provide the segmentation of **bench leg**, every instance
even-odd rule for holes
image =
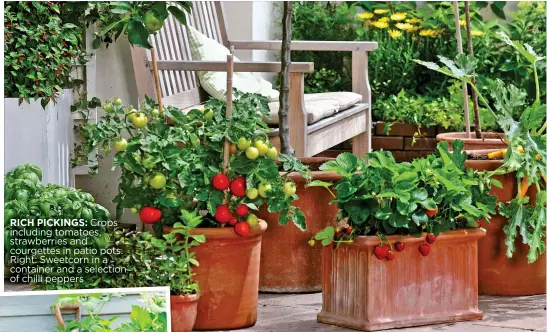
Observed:
[[[352,153],[357,156],[362,158],[364,154],[369,152],[371,151],[371,147],[370,132],[365,132],[363,133],[362,133],[357,136],[353,137],[352,142]]]

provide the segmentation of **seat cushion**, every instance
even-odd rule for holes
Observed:
[[[307,123],[310,124],[314,123],[320,120],[333,115],[338,112],[345,110],[351,107],[362,100],[362,96],[359,94],[351,92],[329,92],[325,93],[304,94],[304,100],[307,116]],[[279,102],[269,102],[271,120],[266,120],[269,125],[279,125],[279,119],[278,114],[279,106]]]
[[[194,61],[226,61],[226,56],[231,53],[226,47],[215,40],[207,37],[191,26],[186,26],[187,29],[191,54]],[[279,91],[273,89],[272,84],[261,77],[253,73],[233,72],[233,87],[243,92],[250,93],[257,93],[266,97],[271,101],[279,101]],[[226,87],[227,73],[223,72],[215,72],[199,71],[197,74],[201,86],[211,97],[219,99],[225,99]],[[234,56],[234,61],[239,62],[240,60]]]

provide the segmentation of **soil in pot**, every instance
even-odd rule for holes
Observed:
[[[507,223],[507,218],[497,214],[492,216],[490,223],[482,223],[482,227],[487,230],[487,234],[478,244],[479,248],[478,253],[479,267],[478,272],[479,294],[484,295],[511,296],[521,296],[541,294],[546,294],[546,254],[541,255],[536,262],[528,265],[527,254],[530,247],[522,242],[522,237],[518,236],[515,244],[516,250],[512,258],[506,257],[505,234],[503,228]],[[496,195],[499,202],[508,202],[517,195],[517,182],[514,174],[506,174],[493,177],[503,184],[503,189],[493,186],[490,195]],[[473,156],[465,163],[466,167],[481,171],[493,171],[503,164],[503,160],[476,160],[495,150],[472,151]],[[535,202],[535,189],[533,185],[529,190],[528,194]]]
[[[196,258],[200,265],[194,268],[195,278],[200,288],[200,297],[198,301],[197,315],[193,330],[227,330],[248,327],[254,325],[257,319],[259,269],[260,269],[260,254],[262,237],[268,225],[261,219],[259,224],[251,230],[250,236],[242,237],[235,233],[233,227],[215,228],[195,228],[192,233],[205,235],[206,241],[193,249]],[[168,232],[169,228],[163,230]]]
[[[374,247],[380,243],[377,236],[358,236],[353,243],[342,244],[337,248],[327,247],[323,248],[323,294],[322,309],[317,318],[320,322],[359,330],[368,331],[461,321],[482,319],[483,314],[478,308],[477,281],[477,241],[486,234],[484,230],[477,228],[451,231],[440,234],[432,245],[429,255],[425,257],[421,255],[418,248],[425,242],[425,232],[420,239],[409,236],[388,236],[389,243],[401,241],[405,244],[405,250],[396,253],[396,258],[390,261],[377,259],[373,253]]]
[[[270,214],[264,205],[256,215],[261,219],[265,220],[268,224],[268,231],[263,235],[262,244],[260,274],[260,292],[293,293],[316,292],[321,291],[321,250],[319,246],[310,247],[308,243],[315,233],[329,225],[334,225],[338,211],[336,204],[328,204],[332,199],[331,194],[323,187],[313,187],[305,188],[305,179],[298,174],[289,174],[290,178],[297,184],[297,194],[299,199],[293,204],[302,210],[306,217],[307,230],[303,232],[291,223],[281,227],[278,223],[279,214]],[[333,158],[304,158],[299,159],[313,171],[313,180],[336,182],[341,177],[333,172],[327,172],[319,171],[319,165]]]
[[[172,332],[191,332],[193,328],[196,319],[197,313],[197,307],[199,296],[195,294],[193,295],[173,295],[170,297],[171,301],[171,324]]]
[[[457,139],[464,142],[464,150],[473,150],[496,149],[502,149],[508,147],[503,140],[504,133],[486,132],[482,133],[482,138],[478,139],[477,140],[476,135],[473,131],[471,134],[471,138],[467,138],[466,133],[464,132],[449,132],[436,135],[436,139],[438,142],[447,141],[451,150],[452,146],[452,142]]]

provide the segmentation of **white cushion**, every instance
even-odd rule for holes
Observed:
[[[231,53],[226,47],[215,40],[207,37],[188,24],[187,29],[192,59],[195,61],[226,61],[226,56]],[[279,91],[273,89],[272,84],[261,77],[253,73],[233,72],[233,87],[240,91],[247,93],[257,93],[266,97],[271,101],[279,101]],[[200,71],[197,74],[201,86],[211,97],[219,99],[225,99],[226,87],[227,73],[223,72],[206,72]],[[239,62],[240,60],[234,56],[234,61]]]
[[[320,120],[333,115],[338,112],[345,110],[351,107],[362,100],[362,96],[359,94],[351,92],[329,92],[325,93],[304,94],[304,101],[307,117],[307,123],[310,124],[314,123]],[[279,102],[269,102],[271,120],[267,120],[267,124],[275,125],[279,124],[278,109],[279,111]]]

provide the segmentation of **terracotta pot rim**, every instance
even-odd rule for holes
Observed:
[[[183,295],[170,295],[171,302],[181,303],[188,302],[195,302],[199,300],[200,296],[199,294],[185,294]]]
[[[466,138],[466,132],[449,132],[445,133],[442,133],[435,136],[438,141],[452,141],[456,139],[462,140],[465,143],[476,143],[480,144],[485,142],[488,143],[500,143],[500,145],[507,145],[499,138],[503,138],[503,133],[493,132],[483,132],[484,137],[480,139],[474,137],[476,133],[472,132],[471,134],[471,138]]]
[[[320,181],[331,181],[336,182],[340,180],[342,176],[335,172],[329,171],[312,171],[312,179]],[[325,157],[305,157],[301,158],[297,158],[305,165],[312,163],[323,163],[327,161],[335,160],[335,158]],[[298,173],[292,173],[288,175],[292,180],[298,183],[304,183],[307,181]],[[280,172],[280,174],[284,174],[287,172]]]
[[[486,230],[482,228],[470,228],[466,229],[463,229],[447,231],[439,234],[436,241],[455,240],[462,238],[470,239],[471,238],[477,238],[482,237],[486,235]],[[368,236],[359,236],[355,237],[354,242],[343,245],[373,246],[380,244],[380,240],[378,236],[372,235]],[[398,235],[394,235],[386,236],[389,242],[402,241],[406,243],[415,243],[424,242],[425,236],[428,234],[423,232],[419,238],[408,235],[402,236]]]

